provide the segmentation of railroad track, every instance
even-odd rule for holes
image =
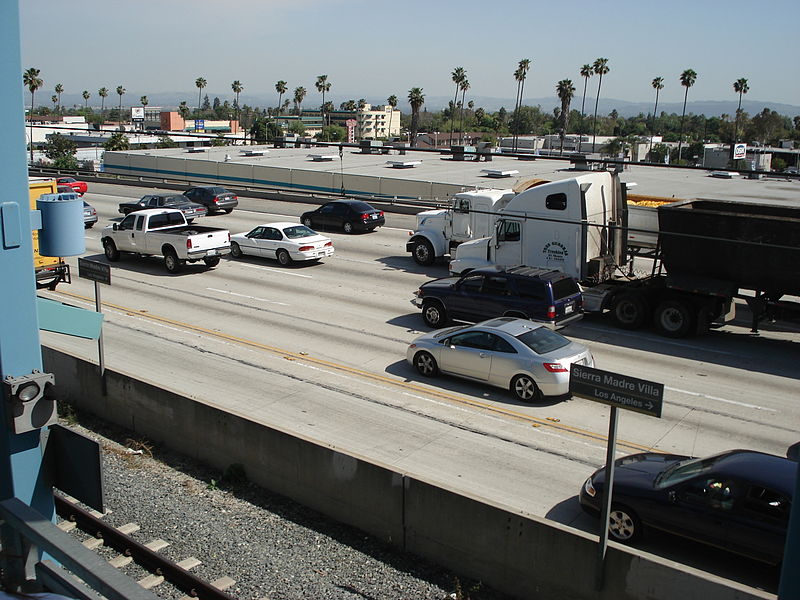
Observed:
[[[137,581],[147,590],[167,582],[185,594],[181,600],[235,600],[224,591],[236,583],[231,577],[223,577],[212,582],[205,581],[189,571],[203,563],[196,558],[191,556],[176,563],[158,553],[170,544],[160,538],[142,544],[131,536],[141,528],[135,523],[129,523],[117,528],[104,522],[102,513],[82,509],[73,498],[55,495],[56,512],[62,520],[58,524],[59,529],[78,535],[81,531],[88,536],[82,542],[87,549],[96,550],[104,546],[112,549],[119,554],[107,562],[116,568],[123,569],[134,562],[151,574]]]

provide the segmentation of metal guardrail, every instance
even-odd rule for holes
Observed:
[[[63,594],[81,600],[98,600],[98,594],[110,600],[158,600],[158,597],[110,565],[95,553],[85,547],[36,511],[17,498],[0,501],[0,515],[3,553],[1,565],[12,586],[21,586],[27,592],[45,589]],[[38,556],[43,552],[58,560],[72,575],[50,561],[41,561]],[[79,582],[75,577],[79,577],[84,583]]]

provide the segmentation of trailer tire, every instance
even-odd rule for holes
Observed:
[[[610,317],[614,325],[622,329],[630,330],[634,330],[642,328],[648,320],[650,310],[646,298],[641,294],[628,292],[616,295],[613,300],[610,311]]]
[[[661,302],[657,307],[654,314],[654,324],[658,333],[666,337],[675,338],[682,338],[690,335],[694,328],[696,316],[694,311],[692,305],[684,301],[675,299],[669,299]]]
[[[427,239],[420,239],[415,241],[415,244],[412,251],[412,255],[416,263],[422,266],[429,266],[435,262],[436,256],[432,245]]]

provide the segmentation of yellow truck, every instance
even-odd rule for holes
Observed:
[[[34,267],[36,278],[36,285],[37,289],[47,288],[54,291],[59,282],[71,283],[69,266],[61,257],[47,257],[39,255],[38,229],[32,232],[33,242]],[[37,199],[43,194],[57,194],[57,183],[55,179],[45,178],[29,178],[29,193],[31,210],[36,210]]]

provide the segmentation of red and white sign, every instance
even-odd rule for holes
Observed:
[[[734,145],[733,158],[734,160],[745,159],[746,155],[747,148],[746,144],[742,143],[738,143]]]

